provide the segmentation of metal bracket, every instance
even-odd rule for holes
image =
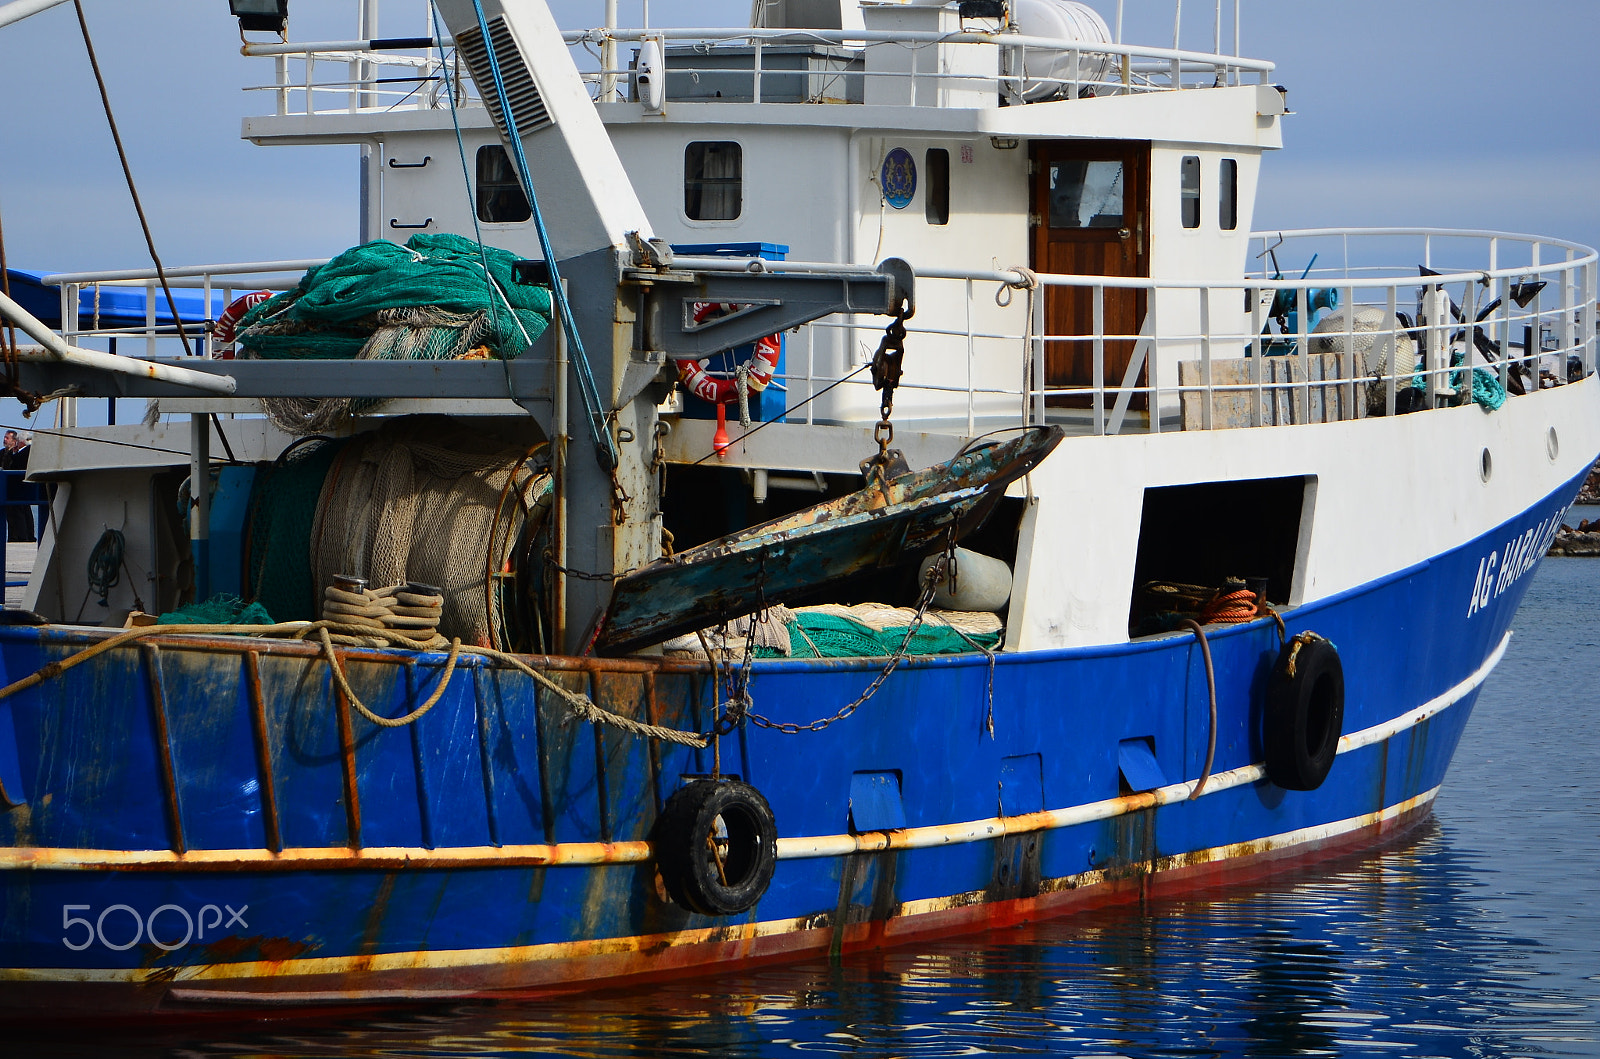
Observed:
[[[847,272],[733,272],[633,269],[626,276],[641,288],[640,332],[636,348],[663,351],[674,359],[699,359],[782,332],[836,312],[894,315],[905,305],[908,317],[914,309],[914,274],[909,264],[890,258],[871,271]],[[735,311],[724,316],[695,321],[695,306],[707,302],[735,305]]]

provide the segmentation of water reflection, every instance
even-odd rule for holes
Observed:
[[[666,1057],[1069,1055],[1074,1056],[1591,1056],[1600,1054],[1600,926],[1591,892],[1600,857],[1591,792],[1600,782],[1600,768],[1576,736],[1589,731],[1589,697],[1574,687],[1574,664],[1591,673],[1600,661],[1600,638],[1588,627],[1587,609],[1600,586],[1600,563],[1571,560],[1542,567],[1523,612],[1522,632],[1482,697],[1439,805],[1437,820],[1394,849],[1292,875],[1251,891],[1091,914],[831,963],[825,960],[533,1004],[456,1006],[285,1025],[263,1024],[95,1039],[9,1041],[35,1055],[80,1055],[102,1047],[120,1055],[370,1057],[557,1055],[606,1059]]]
[[[535,1004],[457,1006],[278,1028],[268,1025],[117,1039],[119,1054],[202,1056],[500,1056],[539,1054],[585,1057],[846,1055],[935,1057],[979,1055],[1184,1056],[1596,1054],[1597,992],[1550,992],[1539,987],[1542,942],[1506,931],[1507,921],[1475,900],[1485,854],[1452,846],[1446,828],[1432,824],[1402,848],[1291,878],[1255,892],[1105,912],[829,964],[822,961]],[[95,1043],[80,1038],[60,1054],[78,1054]],[[47,1041],[29,1050],[52,1055]]]

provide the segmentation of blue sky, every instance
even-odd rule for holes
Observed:
[[[1386,0],[1244,0],[1244,52],[1275,61],[1295,114],[1286,125],[1287,150],[1269,158],[1256,220],[1258,228],[1346,225],[1426,225],[1507,229],[1600,243],[1600,100],[1594,71],[1600,47],[1600,3],[1595,0]],[[257,148],[239,140],[239,117],[268,107],[267,96],[240,90],[271,78],[269,61],[243,59],[225,0],[85,0],[86,10],[159,250],[166,264],[324,256],[356,241],[356,156],[354,147]],[[136,267],[147,263],[69,3],[0,31],[0,66],[17,89],[0,130],[0,217],[12,266],[54,270]],[[291,0],[291,38],[302,40],[353,36],[356,0]],[[654,0],[654,24],[744,24],[749,5],[741,0]],[[1162,44],[1172,40],[1172,0],[1127,0],[1127,39]],[[380,30],[387,36],[425,30],[425,0],[395,0]],[[1212,4],[1187,0],[1184,44],[1209,44]],[[555,4],[561,22],[573,27],[600,22],[601,2]],[[623,0],[624,21],[637,20],[638,0]],[[1115,0],[1096,0],[1109,21]]]

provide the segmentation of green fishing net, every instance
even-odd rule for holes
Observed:
[[[229,595],[218,595],[201,602],[192,603],[158,616],[158,625],[269,625],[275,623],[269,612],[258,602],[246,603],[238,597]]]
[[[418,235],[403,246],[380,240],[352,248],[305,274],[298,286],[253,307],[240,323],[239,341],[247,356],[266,359],[295,358],[325,359],[358,358],[371,341],[377,343],[363,355],[377,359],[442,359],[460,356],[481,343],[500,357],[516,357],[545,330],[551,315],[548,289],[517,283],[513,276],[514,254],[452,234]]]
[[[245,559],[246,594],[281,620],[316,620],[320,615],[320,590],[313,582],[310,557],[310,538],[321,490],[335,457],[350,440],[315,439],[288,450],[274,465],[258,473],[252,494]]]
[[[887,657],[899,651],[906,638],[906,626],[889,626],[880,632],[861,622],[833,614],[801,612],[790,627],[791,654],[787,657],[802,658]],[[999,648],[1001,632],[963,634],[947,626],[924,622],[912,637],[906,649],[909,655],[951,654]],[[754,655],[763,658],[783,657],[775,648],[757,647]]]

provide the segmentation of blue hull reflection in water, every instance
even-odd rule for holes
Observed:
[[[855,958],[842,967],[817,962],[534,1004],[419,1010],[323,1021],[226,1026],[114,1040],[118,1054],[340,1056],[787,1056],[801,1053],[884,1056],[1051,1054],[1079,1056],[1286,1056],[1292,1054],[1438,1056],[1600,1056],[1600,909],[1594,896],[1600,863],[1592,677],[1600,668],[1594,601],[1600,597],[1600,560],[1552,560],[1541,566],[1521,611],[1511,649],[1481,695],[1430,824],[1399,848],[1287,877],[1273,886],[1136,910],[1097,912],[976,937]],[[75,1055],[104,1042],[60,1039],[60,1030],[24,1045],[32,1055]]]

